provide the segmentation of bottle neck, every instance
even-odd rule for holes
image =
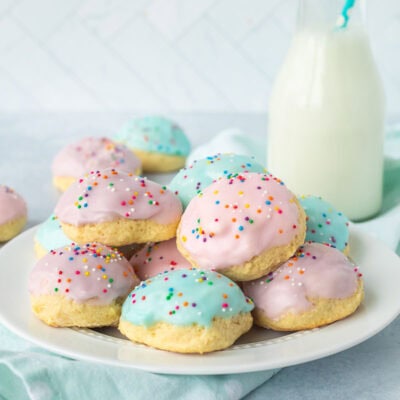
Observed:
[[[358,0],[354,1],[348,0],[299,0],[299,4],[297,22],[297,30],[323,30],[346,29],[354,26],[363,27],[365,19],[365,5],[364,0]]]

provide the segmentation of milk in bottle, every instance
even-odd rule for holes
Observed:
[[[384,108],[385,103],[382,85],[372,54],[368,37],[359,15],[360,4],[348,1],[345,6],[354,5],[350,19],[341,0],[300,0],[298,28],[286,58],[274,85],[269,107],[268,152],[268,170],[283,180],[296,195],[309,194],[321,196],[354,220],[364,219],[378,213],[382,199]],[[336,19],[342,11],[343,15],[338,25]]]

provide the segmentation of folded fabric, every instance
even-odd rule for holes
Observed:
[[[273,370],[234,375],[198,376],[184,376],[155,374],[122,367],[115,367],[69,359],[46,351],[34,346],[12,334],[4,327],[0,325],[0,398],[10,400],[23,400],[27,399],[40,400],[77,399],[81,400],[90,399],[158,399],[211,399],[220,400],[241,398],[272,377],[279,370]]]
[[[90,399],[146,399],[150,398],[163,399],[240,399],[266,382],[280,370],[274,370],[243,374],[212,376],[184,376],[155,374],[122,367],[115,367],[73,360],[51,353],[35,346],[19,338],[0,325],[0,399],[22,400],[26,399],[43,400],[70,399],[76,398],[81,400]],[[388,157],[385,164],[384,213],[376,219],[358,225],[374,233],[394,249],[399,242],[400,234],[400,206],[395,207],[400,201],[400,133],[395,129],[388,133],[387,153]],[[261,143],[249,142],[245,135],[236,130],[231,130],[218,137],[212,142],[211,147],[203,147],[194,157],[220,152],[235,151],[238,147],[243,149],[242,154],[251,154],[254,149],[264,148]],[[261,157],[259,149],[256,156]]]

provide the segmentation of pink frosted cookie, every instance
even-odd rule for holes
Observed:
[[[0,242],[6,241],[17,235],[25,225],[27,220],[27,207],[23,198],[11,188],[4,185],[0,185]]]
[[[130,262],[134,269],[137,275],[141,280],[145,280],[158,274],[166,271],[185,268],[190,268],[191,264],[180,254],[176,246],[176,239],[171,239],[167,241],[147,244],[144,248],[132,256]]]
[[[363,298],[363,283],[358,268],[348,260],[346,256],[338,250],[330,246],[317,243],[308,243],[298,249],[294,256],[272,273],[254,281],[243,283],[243,289],[246,294],[253,299],[256,307],[254,313],[255,322],[260,326],[276,330],[287,331],[309,329],[328,324],[352,314],[360,304]]]
[[[53,183],[59,190],[64,191],[76,180],[88,172],[110,168],[116,168],[122,171],[131,172],[137,175],[141,173],[141,162],[128,148],[121,144],[118,144],[105,137],[86,137],[63,148],[55,157],[52,165]]]
[[[229,178],[223,178],[210,185],[190,202],[183,215],[178,229],[177,240],[178,249],[194,266],[204,269],[211,269],[220,272],[234,280],[243,281],[255,279],[277,268],[279,264],[287,260],[305,240],[305,215],[295,196],[284,186],[283,182],[269,174],[255,173],[243,173]]]
[[[38,261],[30,273],[29,282],[29,290],[33,312],[48,325],[62,327],[70,326],[89,327],[116,325],[119,320],[122,304],[129,293],[139,282],[130,264],[119,252],[101,244],[92,243],[81,246],[73,244],[53,250]]]
[[[161,241],[175,237],[176,231],[182,211],[182,206],[177,196],[163,186],[141,177],[113,169],[89,173],[71,185],[69,189],[61,196],[55,210],[55,214],[58,218],[66,235],[77,243],[98,242],[114,246],[122,246],[134,243],[141,243]]]

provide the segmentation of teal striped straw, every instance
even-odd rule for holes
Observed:
[[[346,28],[348,24],[349,20],[349,14],[350,10],[354,7],[356,0],[346,0],[345,4],[342,10],[337,24],[339,28]]]

